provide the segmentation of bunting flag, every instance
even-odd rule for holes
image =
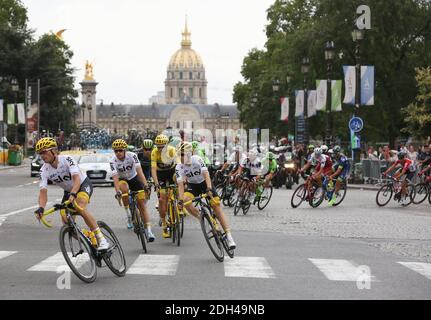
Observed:
[[[316,115],[317,111],[316,108],[317,90],[309,90],[308,93],[307,105],[308,117],[312,117],[312,116]]]
[[[361,69],[361,104],[364,105],[369,106],[374,105],[374,66],[362,66]]]
[[[15,124],[15,105],[13,104],[8,104],[7,107],[8,117],[7,124]]]
[[[288,122],[289,110],[289,98],[287,97],[282,97],[281,100],[281,120],[287,122]]]
[[[296,90],[295,93],[296,100],[295,113],[295,117],[299,117],[299,116],[303,115],[304,111],[304,91],[302,90]]]
[[[3,115],[4,109],[4,101],[0,99],[0,121],[4,122],[2,121],[4,121]]]
[[[317,93],[316,98],[316,102],[315,109],[318,111],[324,110],[326,109],[327,95],[327,80],[317,80],[316,83]]]
[[[17,105],[18,124],[25,124],[25,115],[24,104],[22,103],[18,104]]]
[[[355,105],[356,80],[356,75],[355,66],[343,66],[344,73],[345,77],[344,79],[345,83],[345,95],[343,103],[353,105]]]
[[[332,101],[331,110],[333,112],[342,111],[341,95],[342,87],[342,81],[340,80],[332,80],[331,103]]]

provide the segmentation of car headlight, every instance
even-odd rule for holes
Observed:
[[[216,161],[215,164],[215,166],[219,166],[221,163],[218,161]]]
[[[294,169],[295,168],[295,164],[291,163],[287,164],[286,164],[283,166],[287,169]]]

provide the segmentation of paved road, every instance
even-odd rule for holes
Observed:
[[[208,249],[196,221],[189,218],[186,225],[186,231],[181,247],[176,247],[168,240],[161,239],[161,229],[155,225],[156,242],[150,245],[148,255],[142,255],[135,235],[125,229],[124,216],[113,198],[113,189],[109,187],[96,187],[90,208],[98,219],[106,221],[116,232],[126,253],[129,274],[124,278],[117,278],[107,269],[100,269],[96,283],[87,286],[72,275],[70,289],[62,290],[57,289],[57,281],[62,275],[54,271],[65,262],[59,256],[58,236],[59,221],[55,218],[55,227],[49,230],[39,225],[31,215],[37,199],[37,179],[29,177],[28,167],[0,171],[0,192],[2,196],[0,207],[0,299],[94,298],[99,299],[343,299],[429,299],[431,295],[431,210],[428,204],[403,208],[394,203],[385,208],[376,208],[374,191],[349,190],[345,203],[337,208],[322,207],[314,210],[305,205],[297,209],[290,208],[291,190],[275,190],[273,200],[263,212],[253,207],[247,215],[233,216],[232,210],[226,209],[238,246],[234,260],[227,258],[224,263],[217,262]],[[53,203],[62,196],[61,189],[49,187],[49,199]],[[158,221],[153,209],[153,224]],[[154,209],[154,198],[149,207]]]

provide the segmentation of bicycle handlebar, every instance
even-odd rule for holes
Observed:
[[[46,227],[51,228],[53,227],[52,223],[51,223],[44,218],[48,216],[59,210],[65,209],[71,202],[68,200],[63,203],[54,205],[51,209],[50,209],[44,212],[40,218],[39,221],[41,221]]]

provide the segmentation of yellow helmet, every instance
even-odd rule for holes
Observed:
[[[165,145],[169,142],[169,138],[165,135],[161,134],[157,136],[155,140],[155,144],[158,145]]]
[[[122,139],[118,139],[114,141],[112,145],[112,149],[117,150],[122,149],[124,149],[122,150],[127,149],[128,146],[126,142]]]
[[[57,144],[55,139],[50,137],[46,137],[41,139],[36,143],[35,149],[36,153],[39,153],[44,150],[48,149],[57,148]]]
[[[193,148],[191,143],[187,142],[182,142],[179,147],[179,151],[182,153],[186,153],[188,152],[192,153],[193,152]]]

